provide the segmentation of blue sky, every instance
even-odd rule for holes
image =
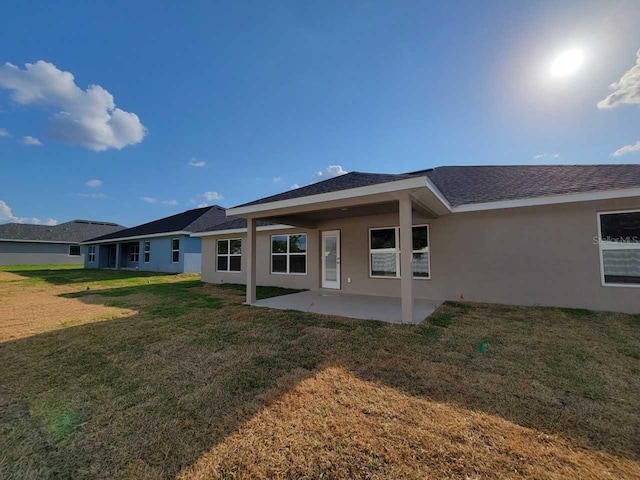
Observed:
[[[640,140],[640,66],[615,89],[610,86],[636,65],[640,41],[640,2],[594,2],[425,2],[278,1],[270,2],[60,2],[25,5],[21,2],[4,2],[0,22],[0,148],[0,221],[63,221],[78,218],[113,221],[130,226],[208,203],[232,206],[344,171],[402,172],[443,165],[551,163],[640,163],[640,147],[614,157],[613,153]],[[586,59],[574,74],[559,78],[549,74],[554,57],[570,48],[581,48]],[[615,92],[609,105],[597,104]]]

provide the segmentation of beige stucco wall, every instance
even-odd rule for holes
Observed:
[[[524,305],[542,305],[640,313],[640,287],[602,287],[598,246],[593,242],[597,233],[597,212],[640,208],[639,198],[453,214],[434,219],[414,218],[414,224],[430,224],[431,280],[414,280],[414,297],[457,301],[462,293],[466,301]],[[270,275],[270,235],[279,232],[259,232],[257,240],[257,285],[273,285],[298,288],[319,289],[321,283],[320,262],[320,240],[321,230],[341,230],[341,267],[342,291],[348,293],[400,296],[400,279],[369,279],[368,244],[368,229],[372,227],[398,226],[398,215],[381,215],[325,222],[314,230],[297,229],[285,230],[281,233],[308,233],[307,275]],[[202,275],[205,282],[245,282],[245,258],[240,273],[222,273],[215,270],[215,237],[204,237],[202,245]],[[246,234],[221,236],[217,238],[246,238]]]

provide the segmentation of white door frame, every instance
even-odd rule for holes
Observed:
[[[321,231],[321,254],[322,288],[341,289],[341,262],[340,257],[341,253],[340,230],[333,230],[329,231]],[[332,236],[336,236],[336,281],[326,281],[326,261],[325,238]]]

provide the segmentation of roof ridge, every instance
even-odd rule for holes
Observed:
[[[594,164],[578,163],[547,164],[534,163],[528,164],[510,164],[506,165],[500,164],[474,165],[443,165],[423,170],[419,170],[415,172],[436,170],[442,168],[484,168],[489,167],[493,168],[497,167],[504,168],[541,167],[547,168],[552,167],[597,167],[620,166],[640,166],[640,163],[598,163]]]

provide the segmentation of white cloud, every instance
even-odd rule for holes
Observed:
[[[541,154],[535,155],[532,157],[535,159],[542,159],[546,158],[555,159],[559,158],[561,156],[557,153],[545,153]]]
[[[217,192],[213,191],[209,191],[202,194],[202,197],[206,199],[206,200],[210,202],[213,201],[222,200],[223,198],[224,197]]]
[[[290,190],[296,189],[301,187],[299,186],[301,185],[299,185],[295,183],[291,185]]]
[[[28,146],[41,146],[42,142],[38,139],[34,137],[30,136],[25,136],[23,137],[22,138],[22,143]]]
[[[11,209],[5,202],[0,200],[0,221],[5,221],[10,219],[13,218],[12,210]]]
[[[0,128],[0,137],[9,137],[10,135],[9,131],[3,128]]]
[[[609,86],[615,91],[597,104],[598,108],[603,109],[613,108],[623,104],[640,104],[640,50],[637,51],[636,58],[636,64],[622,75],[621,79]]]
[[[43,221],[36,217],[18,217],[14,215],[11,208],[4,201],[0,200],[0,223],[12,222],[13,223],[18,223],[39,224],[50,225],[52,226],[57,224],[57,221],[55,219],[49,218]]]
[[[12,90],[12,99],[21,104],[52,108],[59,110],[50,118],[47,135],[57,140],[81,146],[94,151],[103,151],[110,148],[121,149],[129,145],[140,143],[146,134],[146,130],[135,113],[127,112],[116,107],[113,96],[100,85],[90,85],[85,91],[77,86],[72,73],[59,70],[55,65],[41,60],[32,64],[26,62],[24,71],[9,62],[0,67],[0,87]]]
[[[318,171],[313,174],[311,181],[311,183],[315,183],[324,180],[336,177],[348,173],[348,172],[344,170],[340,165],[330,165],[323,171]]]
[[[82,198],[101,199],[106,198],[106,195],[101,193],[94,193],[90,194],[86,193],[78,193],[77,195]]]
[[[640,141],[639,141],[632,145],[627,145],[620,148],[611,154],[609,156],[618,157],[628,153],[636,152],[640,151]]]
[[[92,179],[88,181],[87,180],[86,185],[90,187],[95,188],[102,186],[102,184],[101,180],[97,179]]]
[[[207,164],[206,163],[205,161],[196,161],[196,159],[194,158],[192,158],[188,165],[192,167],[198,167],[196,168],[203,167]]]
[[[273,183],[278,183],[282,181],[283,179],[283,177],[273,177],[272,179]]]
[[[142,200],[147,203],[152,204],[156,204],[158,203],[163,205],[174,206],[178,205],[177,201],[173,199],[169,200],[163,200],[159,201],[157,198],[153,197],[142,197]]]
[[[197,208],[202,208],[210,206],[207,204],[209,203],[201,203],[197,205]]]

